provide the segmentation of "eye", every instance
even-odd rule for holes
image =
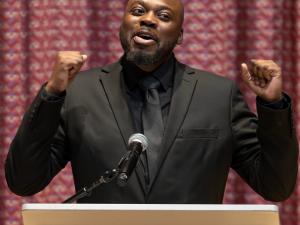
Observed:
[[[159,12],[157,16],[159,16],[157,17],[163,21],[167,21],[166,22],[171,20],[171,15],[170,17],[169,13],[165,12]]]
[[[140,7],[136,7],[131,10],[131,14],[135,16],[140,16],[144,14],[145,12],[144,8]]]

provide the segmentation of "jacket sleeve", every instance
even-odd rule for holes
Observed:
[[[283,109],[272,109],[257,103],[258,120],[254,114],[250,112],[238,88],[235,85],[232,90],[231,122],[235,148],[232,161],[232,167],[253,189],[267,200],[274,201],[281,201],[289,197],[293,190],[297,179],[298,145],[292,119],[291,100],[286,94],[285,97],[288,101],[287,107]]]
[[[35,194],[43,189],[52,179],[67,163],[69,159],[66,148],[66,143],[63,120],[61,116],[64,100],[63,98],[57,101],[47,101],[41,97],[42,88],[25,114],[15,137],[11,144],[5,164],[5,174],[7,183],[10,189],[16,194],[24,196]]]

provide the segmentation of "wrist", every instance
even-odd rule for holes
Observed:
[[[65,91],[65,88],[59,87],[56,85],[54,85],[54,83],[50,81],[46,84],[45,89],[48,93],[56,94],[54,95],[59,95]]]
[[[280,93],[280,95],[272,97],[258,96],[258,97],[264,101],[266,103],[274,103],[279,102],[284,98],[283,93]]]
[[[46,90],[46,85],[48,84],[45,84],[42,88],[40,92],[40,95],[42,99],[48,102],[56,102],[60,101],[64,99],[66,95],[66,92],[65,91],[59,94],[56,94],[52,92]]]

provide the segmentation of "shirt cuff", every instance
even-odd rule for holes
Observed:
[[[278,100],[280,101],[271,102],[267,102],[262,99],[259,97],[257,97],[257,103],[261,105],[262,106],[272,109],[277,110],[285,109],[289,107],[289,100],[288,98],[284,93],[282,99]]]
[[[42,100],[49,102],[55,102],[64,100],[66,95],[66,91],[63,92],[59,94],[54,93],[50,92],[45,89],[45,84],[42,88],[41,93],[40,91],[40,96]]]

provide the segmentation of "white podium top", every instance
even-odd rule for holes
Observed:
[[[24,225],[279,225],[278,207],[274,205],[211,205],[159,204],[23,204],[22,211]]]

